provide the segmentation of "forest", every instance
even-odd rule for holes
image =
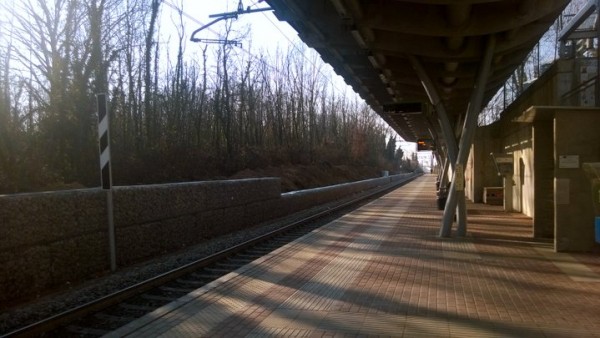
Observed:
[[[356,94],[337,90],[324,70],[325,65],[314,51],[304,47],[283,48],[273,55],[253,55],[234,45],[194,45],[201,57],[188,57],[187,33],[192,29],[179,20],[176,26],[178,47],[172,50],[160,43],[160,16],[170,2],[166,0],[19,0],[0,4],[0,194],[58,189],[100,186],[96,93],[107,93],[110,118],[113,181],[115,185],[159,183],[224,178],[244,169],[287,164],[323,163],[371,166],[386,169],[402,158],[402,150],[396,150],[396,135]],[[229,24],[221,31],[224,38],[237,33]]]

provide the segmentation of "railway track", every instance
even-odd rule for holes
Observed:
[[[123,289],[85,304],[8,333],[1,337],[98,337],[118,328],[223,276],[259,258],[321,226],[331,219],[338,217],[346,211],[407,183],[418,176],[413,175],[393,184],[374,190],[324,211],[319,212],[247,241]]]

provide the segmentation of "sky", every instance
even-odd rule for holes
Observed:
[[[177,27],[179,23],[179,14],[177,9],[182,9],[183,13],[186,47],[184,57],[201,59],[202,50],[207,44],[188,41],[195,30],[215,20],[208,15],[237,11],[239,0],[164,0],[161,27],[161,43],[170,45],[169,50],[177,51]],[[248,32],[247,38],[238,40],[243,44],[238,48],[244,56],[275,55],[278,48],[285,52],[288,48],[301,49],[304,44],[299,38],[297,33],[290,25],[283,21],[279,21],[271,11],[266,11],[239,15],[238,19],[232,21],[232,30],[240,32]],[[342,77],[336,74],[331,66],[327,65],[321,69],[321,73],[327,77],[337,92],[355,93],[353,89],[345,83]],[[216,23],[195,35],[196,38],[209,39],[219,39],[219,33],[223,32],[227,24],[225,19]],[[261,0],[242,0],[243,8],[259,9],[269,7],[268,2]],[[214,49],[219,45],[209,44]]]

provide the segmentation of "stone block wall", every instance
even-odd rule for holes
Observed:
[[[252,209],[252,205],[261,204],[278,200],[281,194],[279,178],[261,178],[224,181],[215,181],[124,187],[117,187],[114,191],[115,215],[118,261],[118,266],[125,266],[143,259],[174,251],[220,235],[262,222],[270,218],[268,213],[258,214]]]
[[[362,191],[405,179],[409,175],[392,176],[282,194],[279,178],[269,178],[121,187],[113,188],[115,226],[117,250],[117,265],[121,267],[200,243],[205,240],[332,201]],[[0,295],[0,302],[31,298],[48,290],[64,287],[68,282],[73,284],[109,272],[109,254],[106,206],[106,192],[98,189],[68,191],[0,196]]]
[[[35,295],[43,290],[63,285],[72,281],[85,278],[108,267],[108,257],[105,207],[106,200],[99,190],[77,190],[61,192],[0,196],[0,270],[0,301],[27,295]]]

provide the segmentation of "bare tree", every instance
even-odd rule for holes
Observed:
[[[177,12],[177,49],[172,60],[159,48],[161,0],[144,1],[138,0],[24,0],[19,5],[12,43],[7,34],[0,35],[0,59],[0,191],[9,192],[43,188],[47,185],[76,182],[86,186],[98,185],[94,93],[105,92],[109,93],[114,142],[113,157],[116,184],[151,183],[225,175],[247,166],[328,161],[334,163],[376,163],[382,157],[386,132],[376,118],[376,114],[352,95],[338,92],[326,77],[322,62],[316,52],[305,47],[280,50],[273,56],[254,56],[230,44],[210,48],[201,45],[201,60],[195,61],[187,57],[182,12]],[[222,38],[244,39],[244,30],[236,30],[233,22],[228,22]],[[209,59],[213,50],[218,61],[212,69]],[[18,179],[28,167],[27,179]]]
[[[155,39],[155,34],[157,30],[157,20],[162,0],[151,0],[149,18],[145,40],[144,61],[144,110],[147,136],[149,140],[156,140],[159,127],[159,123],[155,107],[153,94],[156,84],[152,75],[153,56],[156,48],[158,48]],[[155,73],[158,70],[154,69]]]

